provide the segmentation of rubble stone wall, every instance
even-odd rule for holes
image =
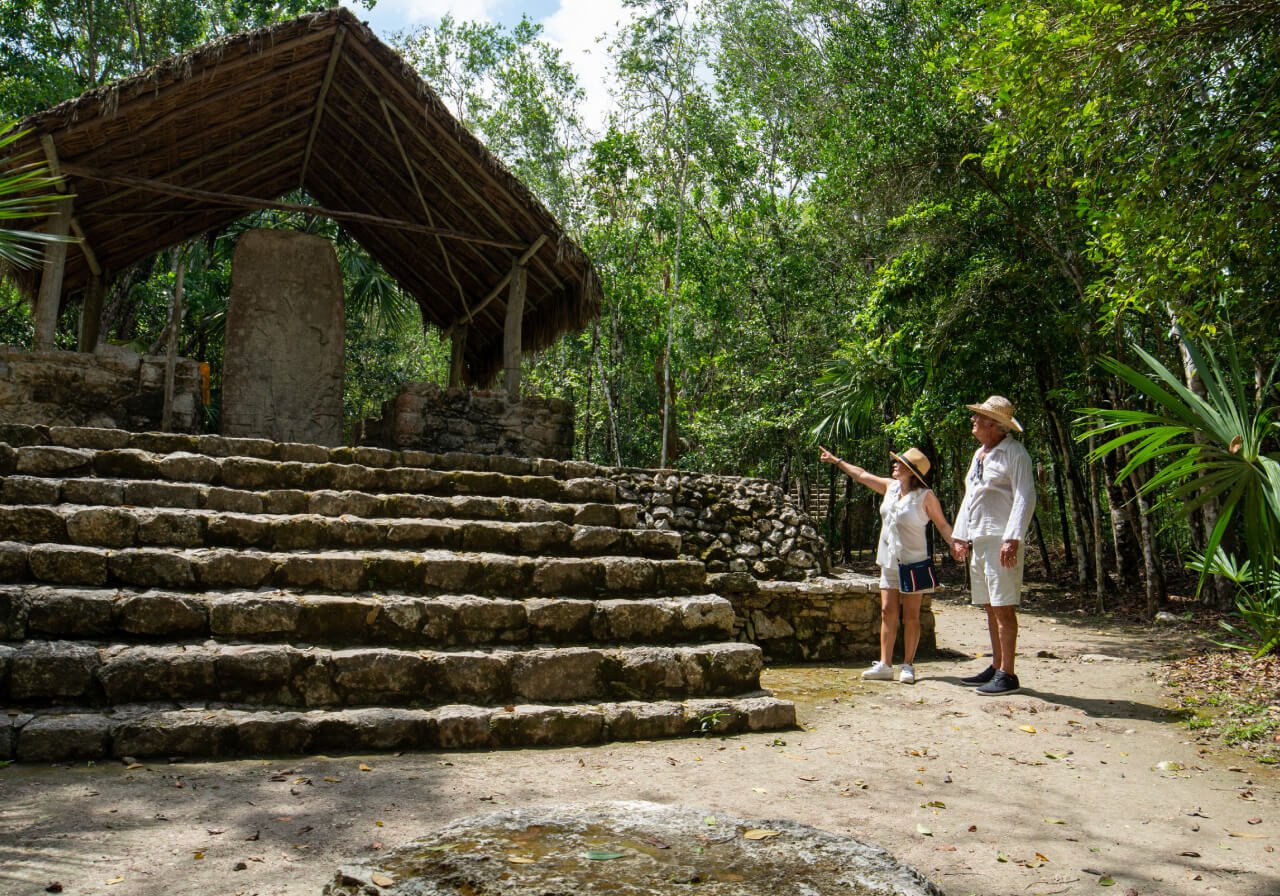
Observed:
[[[803,582],[760,582],[757,586],[725,594],[734,607],[734,639],[760,645],[768,662],[863,661],[879,658],[880,603],[878,581],[871,576],[848,576],[840,578],[813,579]],[[935,621],[930,596],[925,596],[921,609],[921,634],[919,653],[926,656],[936,651]],[[900,652],[903,639],[900,627],[896,645]]]
[[[414,449],[438,453],[463,452],[474,454],[569,460],[572,456],[574,435],[574,405],[570,402],[557,399],[527,398],[512,402],[502,390],[486,391],[462,389],[445,389],[430,383],[405,384],[399,396],[383,404],[382,419],[367,426],[364,443],[390,449]]]
[[[758,579],[800,580],[821,574],[825,545],[809,518],[798,510],[779,487],[766,480],[667,470],[623,469],[609,469],[606,473],[618,483],[619,498],[639,505],[639,524],[648,528],[676,530],[683,538],[682,555],[704,561],[709,573],[747,573]]]
[[[163,408],[165,357],[157,355],[140,356],[128,348],[103,344],[92,353],[68,351],[31,351],[0,345],[0,424],[85,426],[142,432],[160,430]],[[178,358],[176,365],[172,425],[175,432],[201,433],[204,422],[199,365],[194,360]]]

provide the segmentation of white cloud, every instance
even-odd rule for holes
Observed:
[[[377,33],[385,36],[423,24],[435,24],[444,14],[451,14],[458,21],[495,21],[495,10],[500,6],[500,0],[379,0],[372,10],[356,9],[357,16],[366,20]]]
[[[613,102],[609,92],[612,82],[607,44],[619,32],[619,23],[628,20],[631,14],[620,0],[561,0],[559,9],[542,22],[546,39],[562,51],[564,58],[574,69],[586,93],[586,99],[582,110],[585,127],[596,132],[601,131]]]

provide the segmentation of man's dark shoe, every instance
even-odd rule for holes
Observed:
[[[1017,676],[1002,670],[996,670],[991,681],[978,688],[977,693],[985,695],[1004,695],[1018,691],[1020,686]]]
[[[961,678],[960,683],[966,686],[974,686],[986,684],[992,680],[996,673],[996,669],[992,666],[988,666],[985,670],[975,675]]]

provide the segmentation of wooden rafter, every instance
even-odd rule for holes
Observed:
[[[342,46],[348,32],[346,28],[339,27],[337,31],[327,67],[316,102],[315,110],[300,168],[298,183],[300,189],[305,185],[306,177],[313,148],[320,124],[324,114],[326,100],[341,53]]]

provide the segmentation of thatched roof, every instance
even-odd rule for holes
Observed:
[[[484,382],[501,367],[506,291],[501,286],[516,260],[536,245],[529,263],[522,341],[526,349],[544,348],[565,331],[580,329],[600,312],[600,288],[591,263],[533,194],[451,115],[434,91],[392,50],[346,9],[336,8],[251,32],[238,34],[170,59],[141,74],[92,91],[25,119],[18,127],[32,130],[16,148],[18,152],[52,150],[74,193],[73,230],[83,237],[83,249],[68,251],[62,301],[86,287],[94,267],[114,273],[156,252],[229,223],[254,208],[302,187],[327,210],[417,300],[426,321],[445,329],[470,318],[465,375],[470,382]],[[38,271],[23,285],[33,294]]]

